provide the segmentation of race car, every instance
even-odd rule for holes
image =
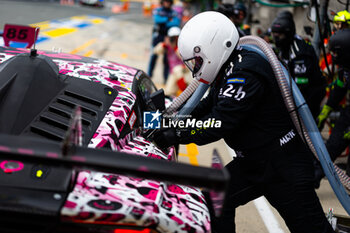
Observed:
[[[106,1],[102,0],[80,0],[79,3],[83,5],[87,5],[99,7],[104,7],[104,2]]]
[[[142,119],[144,111],[155,111],[160,104],[155,100],[162,96],[150,79],[140,70],[113,62],[69,54],[5,47],[0,47],[0,214],[0,232],[109,232],[113,233],[130,232],[210,232],[212,208],[219,209],[223,198],[219,191],[225,190],[228,179],[225,170],[191,166],[174,162],[176,158],[173,148],[162,150],[143,136]],[[198,187],[203,187],[213,199],[208,199]],[[214,204],[209,205],[208,200]]]

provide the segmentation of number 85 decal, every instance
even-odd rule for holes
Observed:
[[[224,91],[222,95],[228,97],[232,97],[238,101],[239,101],[245,97],[246,93],[246,92],[243,91],[243,86],[240,86],[237,91],[237,89],[236,87],[235,89],[233,84],[228,84],[228,86]]]

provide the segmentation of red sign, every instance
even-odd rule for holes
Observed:
[[[19,25],[5,24],[3,35],[5,46],[9,46],[10,42],[18,42],[27,43],[26,49],[27,48],[33,47],[32,46],[36,40],[39,33],[39,28],[30,27],[30,26]]]

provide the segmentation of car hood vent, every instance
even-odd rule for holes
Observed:
[[[64,137],[69,126],[74,111],[77,106],[81,106],[82,112],[83,138],[83,144],[87,145],[92,137],[103,118],[118,94],[118,91],[100,83],[59,74],[59,68],[49,57],[42,55],[32,56],[28,54],[21,54],[11,58],[0,65],[0,133],[3,133],[15,135],[28,134],[45,138],[57,141],[61,141]]]
[[[97,128],[111,105],[118,94],[116,90],[104,85],[86,80],[70,77],[66,77],[65,82],[67,85],[39,115],[28,126],[24,131],[23,134],[41,137],[57,141],[62,141],[65,136],[67,130],[69,129],[71,120],[73,117],[76,107],[80,106],[82,111],[83,143],[83,145],[87,145],[93,136]]]
[[[51,61],[48,57],[40,55],[31,57],[27,54],[20,54],[13,57],[0,65],[0,132],[5,133],[18,135],[49,102],[63,89],[65,85],[64,81],[58,75],[58,68],[56,64]]]

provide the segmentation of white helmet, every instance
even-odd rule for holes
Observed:
[[[178,42],[178,46],[179,52],[184,62],[193,73],[193,77],[202,82],[209,84],[213,82],[222,66],[227,60],[231,54],[239,40],[239,36],[236,28],[232,21],[222,14],[218,12],[208,11],[196,15],[187,22],[181,31]]]
[[[169,28],[167,35],[170,37],[179,36],[181,31],[182,30],[178,27],[174,26],[174,27]]]

